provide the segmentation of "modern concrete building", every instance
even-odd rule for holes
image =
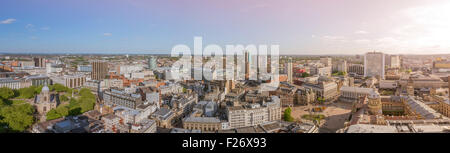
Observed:
[[[39,57],[35,57],[34,59],[33,57],[34,64],[35,62],[35,67],[40,67],[42,68],[46,67],[46,59],[41,57],[37,58]]]
[[[140,105],[144,103],[143,102],[140,94],[129,94],[125,93],[125,91],[113,88],[111,89],[105,90],[103,94],[103,99],[105,104],[111,106],[122,106],[130,108],[135,109]]]
[[[310,69],[311,76],[312,75],[327,76],[331,76],[332,72],[332,67],[330,66],[326,67],[312,66]]]
[[[360,75],[364,75],[364,65],[360,64],[349,64],[348,69],[348,73],[354,73]]]
[[[364,59],[364,77],[374,77],[382,79],[384,79],[385,71],[385,57],[383,53],[379,52],[369,52],[365,54]]]
[[[86,81],[86,76],[82,75],[66,75],[68,76],[64,76],[65,82],[65,86],[69,88],[78,88],[84,86],[84,84]]]
[[[244,127],[253,126],[261,124],[272,121],[281,120],[281,108],[280,99],[276,96],[272,96],[270,102],[265,102],[263,105],[259,104],[251,104],[227,107],[226,112],[230,128],[237,128]]]
[[[77,71],[82,72],[92,72],[92,65],[78,65],[77,67]]]
[[[328,57],[324,58],[320,58],[320,63],[321,63],[326,67],[332,66],[332,59]]]
[[[148,66],[150,70],[153,70],[157,68],[157,57],[153,56],[151,56],[148,60]]]
[[[293,78],[294,80],[293,75],[294,71],[293,73],[293,67],[292,58],[289,58],[286,64],[287,76],[287,82],[291,83],[292,84],[293,82]]]
[[[92,68],[91,79],[94,80],[98,80],[100,81],[106,78],[108,71],[108,63],[100,61],[95,61],[93,62],[92,63]]]
[[[400,57],[399,55],[391,55],[390,58],[390,68],[401,68],[401,64]]]
[[[341,61],[336,61],[332,66],[332,72],[347,72],[347,61],[343,60],[339,60]]]

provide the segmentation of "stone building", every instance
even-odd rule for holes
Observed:
[[[449,99],[442,96],[432,96],[438,103],[437,107],[434,109],[443,115],[447,117],[450,117],[450,101]]]
[[[321,97],[320,98],[326,101],[331,100],[339,96],[339,93],[337,87],[337,83],[329,77],[324,76],[320,76],[318,80],[318,83],[310,83],[308,82],[303,84],[302,87],[310,89],[315,93],[317,98]]]
[[[297,92],[297,104],[304,105],[308,105],[306,104],[312,103],[316,101],[316,95],[313,90],[306,88],[300,88]]]
[[[59,98],[58,94],[54,93],[51,93],[48,87],[46,86],[45,85],[42,89],[41,93],[35,97],[34,105],[36,108],[39,115],[39,116],[40,121],[45,121],[46,119],[46,114],[52,109],[56,108],[59,103]]]
[[[381,99],[380,95],[377,90],[372,90],[368,96],[368,103],[369,113],[373,115],[382,115],[382,106]]]
[[[183,120],[183,128],[191,130],[213,131],[217,131],[222,129],[222,125],[221,121],[217,118],[213,117],[196,117],[190,116],[192,117],[188,117]]]

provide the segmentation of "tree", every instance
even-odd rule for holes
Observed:
[[[64,92],[68,91],[68,88],[63,85],[57,83],[49,87],[50,89],[50,90],[58,92]]]
[[[294,121],[294,119],[291,115],[291,111],[292,111],[290,107],[288,107],[284,112],[284,120],[290,122]]]
[[[63,95],[61,95],[60,98],[61,101],[65,102],[69,100],[69,98],[67,96]]]
[[[37,87],[31,86],[27,88],[22,88],[18,90],[19,94],[19,98],[29,99],[34,97],[36,95],[36,91],[35,88]]]
[[[91,89],[84,88],[79,91],[79,93],[80,97],[78,99],[72,98],[69,100],[69,104],[67,107],[68,111],[67,115],[71,115],[71,116],[78,115],[80,114],[91,110],[95,108],[94,107],[96,102],[96,96],[89,90]],[[65,114],[63,114],[61,115],[66,116]]]
[[[302,78],[309,77],[311,75],[309,73],[305,72],[303,73],[302,74]]]
[[[14,97],[14,91],[11,89],[7,87],[3,87],[1,88],[0,89],[0,98],[4,99],[5,100],[9,99],[10,98]]]
[[[95,104],[95,101],[84,99],[86,100],[81,100],[80,106],[81,110],[81,114],[82,113],[89,111],[93,109]]]
[[[335,73],[334,71],[332,75],[335,76],[343,76],[347,74],[346,72],[340,71],[336,71]]]
[[[35,93],[37,94],[40,94],[42,90],[43,86],[41,84],[39,87],[38,85],[35,89]]]
[[[67,116],[69,113],[69,108],[67,106],[61,105],[56,108],[56,113],[57,113],[62,116]]]
[[[408,74],[412,72],[412,71],[413,70],[409,69],[405,71],[408,73]]]
[[[33,124],[33,119],[34,121],[33,115],[34,111],[33,107],[29,104],[20,104],[22,105],[18,105],[2,106],[0,109],[0,125],[6,125],[8,131],[17,132],[22,132],[27,128]]]
[[[320,102],[324,102],[325,101],[324,98],[320,97],[319,97],[316,99]]]
[[[62,105],[58,106],[56,109],[52,109],[45,115],[47,116],[47,120],[52,120],[67,116],[69,115],[69,109],[67,105]]]
[[[57,112],[55,109],[51,109],[46,115],[46,119],[48,120],[52,120],[63,117],[58,113]]]

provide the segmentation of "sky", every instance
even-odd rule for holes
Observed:
[[[199,36],[203,38],[203,45],[216,44],[221,46],[230,45],[279,45],[281,54],[313,55],[332,54],[361,54],[371,51],[379,51],[391,54],[427,54],[450,53],[450,2],[446,0],[287,0],[32,0],[0,0],[0,53],[97,53],[152,54],[169,53],[175,45],[184,44],[193,48],[194,37]]]

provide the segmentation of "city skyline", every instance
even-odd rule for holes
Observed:
[[[137,0],[127,1],[68,1],[63,2],[50,0],[36,2],[20,1],[2,1],[0,7],[0,53],[53,54],[62,53],[78,54],[82,53],[107,54],[169,54],[172,47],[178,44],[186,44],[192,47],[192,38],[196,36],[203,36],[204,44],[216,44],[223,46],[230,44],[279,44],[281,55],[321,55],[330,54],[337,55],[360,54],[371,51],[379,51],[389,54],[447,54],[450,46],[446,41],[450,35],[450,31],[445,29],[450,23],[444,14],[449,14],[450,3],[443,1],[436,1],[430,2],[421,0],[407,1],[379,1],[375,2],[347,0],[343,2],[324,1],[294,1],[288,0],[279,2],[270,0],[262,1],[233,1],[225,3],[218,1],[193,1],[187,2],[163,1],[154,1],[146,2]]]

